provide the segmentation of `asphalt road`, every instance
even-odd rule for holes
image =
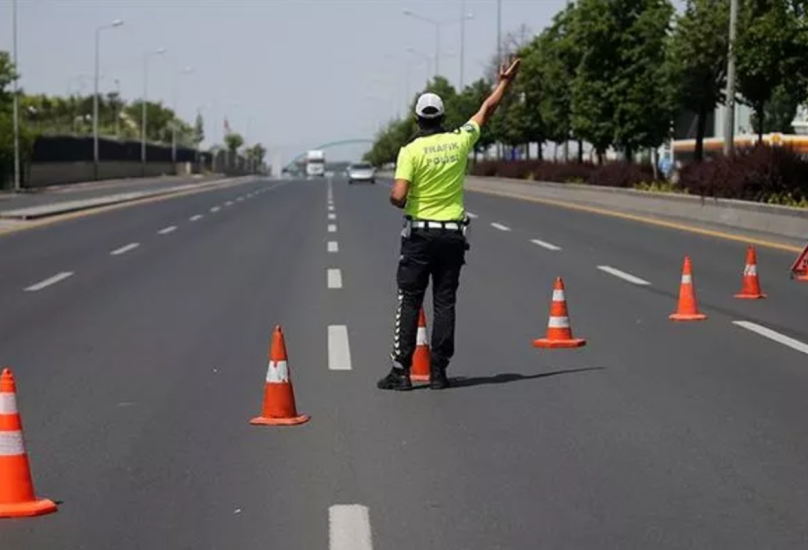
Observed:
[[[202,183],[220,179],[222,176],[188,177],[172,177],[157,178],[137,178],[96,182],[91,182],[42,188],[19,194],[7,193],[0,194],[0,210],[12,210],[71,201],[93,199],[111,195],[135,192],[154,191],[195,183]]]
[[[468,207],[476,216],[460,293],[457,354],[451,368],[457,387],[444,392],[387,393],[375,390],[375,381],[388,370],[400,214],[387,203],[387,187],[333,182],[334,209],[329,211],[327,182],[282,180],[257,182],[104,213],[0,238],[0,326],[3,362],[14,368],[38,494],[62,501],[59,513],[39,518],[0,522],[0,549],[318,549],[351,550],[470,549],[803,549],[808,541],[808,422],[808,346],[797,350],[732,323],[741,320],[808,343],[804,309],[808,286],[788,280],[789,254],[758,249],[759,269],[767,301],[736,301],[744,259],[744,245],[607,217],[476,194],[469,194]],[[313,416],[309,424],[288,428],[254,427],[247,422],[259,412],[271,328],[278,322],[284,328],[299,411]],[[574,333],[588,340],[579,350],[536,350],[530,343],[544,332],[554,277],[564,277]],[[700,306],[710,318],[700,323],[671,324],[684,254],[692,255]],[[329,326],[347,327],[351,361],[329,363]],[[339,269],[340,288],[329,288],[327,270]],[[365,528],[372,532],[372,546],[358,539]]]

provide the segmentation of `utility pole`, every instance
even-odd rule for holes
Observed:
[[[14,173],[14,188],[15,192],[19,192],[21,188],[21,171],[20,146],[19,101],[19,93],[18,80],[19,76],[18,65],[18,43],[17,20],[17,0],[12,0],[13,40],[13,64],[14,68],[13,105]]]
[[[95,32],[95,56],[93,114],[93,137],[94,159],[94,179],[98,179],[100,158],[99,149],[99,69],[100,47],[100,35],[103,30],[118,27],[124,24],[122,20],[115,20],[109,25],[98,27]]]
[[[464,57],[465,35],[465,22],[466,18],[465,5],[465,0],[461,0],[461,18],[460,25],[461,23],[460,34],[460,53],[459,82],[459,91],[462,92],[464,85]]]
[[[735,43],[737,31],[738,0],[730,0],[729,53],[728,57],[727,76],[726,99],[724,127],[724,152],[725,156],[731,156],[734,152],[735,107],[736,70],[735,61]]]
[[[498,71],[502,63],[502,53],[501,26],[501,0],[497,0],[497,69]]]

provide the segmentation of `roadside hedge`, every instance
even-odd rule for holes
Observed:
[[[690,163],[679,169],[677,181],[666,180],[660,172],[655,179],[653,169],[650,165],[621,162],[612,162],[601,165],[589,163],[569,163],[534,161],[481,161],[472,166],[470,173],[477,176],[511,178],[562,183],[579,183],[599,186],[642,189],[655,191],[678,192],[709,197],[727,198],[786,205],[808,207],[808,159],[787,148],[761,145],[751,149],[738,151],[733,158],[718,156],[699,163]]]

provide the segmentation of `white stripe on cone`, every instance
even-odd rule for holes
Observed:
[[[416,344],[420,346],[427,345],[427,335],[425,327],[419,327],[417,331],[417,337]]]
[[[569,328],[569,321],[568,317],[558,317],[552,316],[549,318],[548,327],[551,328]]]
[[[0,431],[0,457],[16,456],[25,455],[24,445],[22,431]]]
[[[553,292],[552,297],[552,301],[557,302],[565,301],[565,299],[564,290],[558,289],[554,289]]]
[[[287,361],[273,361],[271,360],[268,365],[266,380],[267,383],[288,383],[289,380],[288,367]]]
[[[754,265],[747,265],[744,270],[744,275],[747,276],[752,276],[757,275],[756,270],[756,266]]]
[[[691,284],[692,282],[692,276],[690,275],[682,275],[681,283],[684,284]]]
[[[0,415],[17,414],[18,412],[16,401],[16,397],[14,393],[0,393]]]

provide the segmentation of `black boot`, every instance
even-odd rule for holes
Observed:
[[[450,387],[450,383],[448,378],[446,374],[446,367],[437,367],[433,365],[430,371],[430,388],[434,390],[442,390]]]
[[[377,388],[384,390],[407,391],[412,389],[412,385],[409,372],[406,369],[392,368],[390,373],[388,375],[377,382]]]

